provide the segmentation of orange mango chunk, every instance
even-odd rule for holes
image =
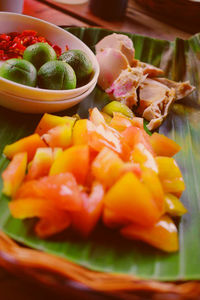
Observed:
[[[146,133],[144,129],[134,126],[133,126],[126,128],[122,133],[122,135],[124,138],[126,142],[131,148],[132,150],[138,144],[142,144],[153,156],[154,154],[154,152],[152,147],[150,143],[150,136]]]
[[[83,192],[82,195],[83,205],[82,209],[78,212],[74,212],[72,215],[72,227],[77,231],[83,236],[85,237],[89,235],[94,229],[101,216],[103,207],[103,202],[104,190],[103,186],[99,183],[98,182],[94,182],[92,187],[91,192],[88,196],[88,194]]]
[[[103,212],[103,222],[105,226],[113,229],[122,227],[123,226],[127,225],[131,222],[127,220],[126,217],[122,217],[118,214],[107,207],[104,207]]]
[[[73,146],[67,149],[60,154],[57,159],[55,159],[54,163],[53,163],[49,173],[50,175],[54,175],[68,172],[72,173],[75,177],[78,183],[82,184],[85,183],[89,170],[89,160],[90,158],[89,147],[85,145],[80,145],[76,146]]]
[[[46,133],[51,129],[58,126],[62,125],[66,125],[72,128],[76,120],[77,119],[72,117],[66,116],[62,117],[46,113],[45,113],[41,119],[35,131],[35,133],[39,134],[41,136]]]
[[[158,207],[155,202],[151,193],[145,185],[139,180],[135,174],[129,172],[122,177],[109,189],[104,198],[105,206],[112,210],[114,212],[118,214],[120,218],[125,218],[130,221],[145,226],[150,226],[156,223],[160,217],[161,213]]]
[[[46,133],[42,135],[42,139],[45,141],[48,146],[53,148],[58,147],[65,149],[69,147],[72,143],[72,127],[68,126],[70,125],[63,124],[63,125],[58,126],[51,129]]]
[[[75,124],[73,128],[72,135],[72,141],[73,145],[84,145],[88,143],[89,136],[88,135],[88,129],[89,131],[90,127],[94,127],[93,126],[92,122],[86,119],[79,119]]]
[[[139,163],[139,164],[142,169],[146,169],[147,168],[152,170],[157,173],[158,173],[158,167],[155,158],[150,151],[146,148],[144,144],[140,143],[138,143],[134,148],[131,154],[130,159],[132,162]]]
[[[157,206],[161,214],[163,214],[165,210],[165,206],[164,193],[161,182],[160,181],[158,176],[153,170],[149,169],[146,169],[142,171],[142,181],[149,190],[150,191]]]
[[[39,179],[27,181],[22,184],[15,195],[15,199],[28,198],[37,198],[46,200],[45,204],[47,209],[52,207],[52,205],[57,209],[69,211],[76,211],[82,209],[82,204],[80,192],[78,185],[74,177],[71,173],[61,173],[61,174],[50,176],[43,177]]]
[[[110,123],[109,124],[110,126],[120,132],[125,130],[127,128],[131,126],[132,126],[132,124],[131,119],[118,112],[113,112],[113,117]]]
[[[187,211],[187,210],[182,203],[175,195],[168,193],[166,194],[165,195],[165,210],[169,215],[174,217],[175,216],[179,216],[179,217],[188,212]]]
[[[185,186],[183,178],[180,170],[176,162],[173,158],[169,157],[165,157],[159,156],[155,158],[157,163],[159,172],[158,174],[162,184],[164,192],[167,193],[181,193],[185,190]]]
[[[70,226],[71,222],[71,219],[70,214],[64,211],[56,211],[56,213],[54,213],[54,215],[46,217],[41,218],[37,223],[35,227],[35,231],[37,235],[38,236],[43,239],[43,238],[47,238],[51,236],[61,232]]]
[[[30,180],[39,178],[48,175],[50,169],[53,162],[53,152],[51,148],[46,148],[38,148],[28,170],[28,172],[26,176],[26,180]]]
[[[112,186],[119,178],[121,176],[125,173],[133,171],[136,175],[140,176],[141,171],[139,166],[135,164],[131,163],[125,163],[115,152],[110,149],[105,147],[99,153],[94,160],[91,166],[91,171],[95,179],[99,181],[103,184],[105,188],[108,188]]]
[[[32,135],[25,137],[9,145],[5,146],[4,150],[3,151],[4,154],[7,158],[12,159],[15,154],[22,152],[27,152],[28,157],[28,161],[31,161],[33,158],[38,147],[39,148],[46,147],[46,145],[42,140],[38,134],[32,134]]]
[[[180,151],[181,147],[174,141],[167,137],[162,134],[160,134],[156,132],[154,132],[150,137],[150,142],[153,149],[157,156],[167,156],[171,157],[173,156]]]
[[[17,190],[21,184],[25,176],[27,163],[27,153],[22,152],[24,153],[19,153],[14,155],[11,161],[5,170],[3,171],[2,175],[3,183],[3,187],[2,192],[6,195],[12,197],[14,196]]]
[[[145,242],[161,250],[168,252],[173,252],[178,251],[179,247],[178,240],[178,232],[176,227],[171,218],[165,215],[161,217],[161,218],[157,223],[150,227],[147,227],[141,226],[137,224],[132,224],[125,227],[121,229],[120,233],[127,238],[135,240],[140,240]]]

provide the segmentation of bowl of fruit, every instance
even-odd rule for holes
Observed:
[[[63,29],[42,20],[19,14],[0,12],[0,24],[1,28],[7,28],[0,35],[0,96],[1,100],[5,96],[20,97],[27,100],[47,102],[54,101],[64,101],[78,97],[89,91],[91,92],[95,86],[99,75],[99,66],[95,56],[91,50],[82,41]],[[2,104],[3,100],[0,104],[5,106],[8,101]]]

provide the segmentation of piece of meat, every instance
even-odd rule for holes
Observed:
[[[175,89],[172,88],[168,90],[167,89],[164,99],[158,100],[154,102],[145,109],[142,116],[147,120],[150,121],[147,127],[149,130],[153,130],[159,127],[168,114],[169,112],[169,110],[172,104],[175,100]]]
[[[105,50],[98,52],[96,56],[100,67],[100,72],[99,76],[98,81],[99,86],[104,90],[105,90],[110,87],[115,80],[120,74],[122,70],[126,69],[129,65],[127,58],[118,50],[110,48],[105,49]]]
[[[195,88],[195,87],[191,85],[189,81],[183,82],[177,82],[170,80],[166,78],[155,78],[153,79],[165,85],[170,88],[174,88],[175,90],[175,96],[176,100],[179,100],[187,96],[193,92]]]
[[[163,70],[152,65],[147,63],[142,62],[136,59],[134,59],[132,65],[130,66],[135,67],[139,67],[143,69],[143,71],[144,75],[148,74],[148,77],[155,77],[160,76],[164,74],[164,71]]]
[[[106,49],[107,48],[111,48],[119,50],[123,54],[124,54],[129,62],[130,66],[132,63],[134,58],[135,52],[135,51],[132,40],[127,36],[126,35],[113,33],[114,34],[109,35],[105,37],[100,41],[96,44],[95,48],[96,50],[96,54]]]
[[[147,77],[141,85],[139,91],[140,104],[137,110],[137,111],[141,116],[145,109],[153,103],[157,101],[164,101],[166,93],[166,92],[170,90],[169,88],[162,84],[152,79],[148,78]]]
[[[105,91],[113,98],[113,99],[121,102],[125,104],[130,108],[137,104],[138,99],[137,98],[137,93],[136,91],[139,85],[145,80],[146,76],[147,75],[143,75],[143,71],[142,68],[137,67],[133,68],[129,67],[127,69],[123,70],[117,78],[113,83],[110,88]]]

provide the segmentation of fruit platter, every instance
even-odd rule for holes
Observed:
[[[102,29],[88,28],[64,28],[81,39],[96,55],[100,68],[98,83],[90,94],[79,104],[56,114],[24,114],[0,107],[1,136],[1,177],[0,226],[1,264],[10,269],[23,269],[24,273],[46,284],[53,285],[65,290],[64,281],[80,284],[80,291],[84,288],[89,292],[94,290],[120,299],[120,295],[132,296],[130,292],[171,293],[178,297],[191,295],[195,300],[199,293],[200,268],[198,264],[200,252],[199,234],[200,232],[198,175],[199,171],[199,90],[198,71],[200,65],[198,51],[200,47],[198,34],[187,41],[178,39],[174,42],[162,41],[132,34],[121,34]],[[68,52],[72,49],[67,49],[64,54],[59,53],[60,61],[65,67]],[[23,58],[16,59],[31,61],[31,51],[24,50]],[[48,61],[38,68],[38,77],[51,72],[42,69]],[[73,81],[67,80],[66,88],[72,89],[76,79],[73,72]],[[93,70],[88,61],[87,68],[86,81]],[[0,68],[0,76],[7,76],[4,63]],[[46,76],[40,88],[45,89]]]

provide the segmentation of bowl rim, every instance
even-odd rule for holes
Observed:
[[[17,98],[17,100],[21,100],[28,103],[28,102],[38,104],[52,105],[59,104],[57,105],[62,104],[66,102],[69,103],[79,100],[79,98],[83,97],[83,96],[87,97],[94,89],[96,85],[96,83],[95,83],[91,85],[86,91],[79,95],[77,95],[68,99],[63,99],[57,100],[51,101],[53,100],[41,100],[26,98],[3,91],[0,90],[0,94],[1,94],[12,97]]]
[[[88,88],[96,81],[97,81],[99,75],[100,69],[98,62],[95,55],[89,47],[82,41],[74,35],[60,27],[52,23],[43,20],[38,18],[23,14],[8,12],[0,12],[0,18],[2,16],[1,15],[8,16],[8,20],[9,20],[9,16],[18,16],[25,19],[29,19],[34,20],[43,24],[45,24],[51,27],[53,27],[57,30],[61,31],[71,37],[79,43],[84,45],[84,46],[88,48],[89,55],[90,54],[93,58],[93,71],[94,71],[91,79],[88,83],[80,87],[74,89],[64,90],[58,90],[44,89],[37,87],[32,87],[17,83],[13,81],[11,81],[2,77],[0,77],[0,81],[7,83],[8,85],[15,86],[22,88],[28,92],[34,91],[39,93],[44,94],[47,92],[52,94],[52,95],[56,94],[57,95],[63,95],[63,97],[66,93],[74,91],[78,92],[82,90],[83,88],[87,89]],[[29,97],[29,99],[33,99],[31,98]]]

